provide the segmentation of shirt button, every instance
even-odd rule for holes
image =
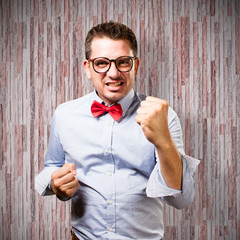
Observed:
[[[109,202],[108,200],[108,204],[111,205],[112,203],[111,199]]]
[[[109,153],[109,150],[107,149],[104,151],[107,153]]]
[[[107,173],[109,174],[107,175],[112,176],[112,173],[110,172]]]
[[[114,230],[111,228],[107,229],[111,232]]]

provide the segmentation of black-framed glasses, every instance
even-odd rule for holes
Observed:
[[[133,60],[137,59],[135,58],[137,57],[127,56],[121,56],[115,59],[109,59],[105,57],[100,57],[92,59],[88,59],[88,61],[92,62],[92,65],[95,72],[100,73],[105,73],[109,70],[111,66],[111,62],[114,62],[116,67],[119,72],[128,72],[132,69],[133,65]]]

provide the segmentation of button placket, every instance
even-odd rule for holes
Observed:
[[[110,233],[114,233],[115,219],[116,219],[115,212],[114,195],[115,197],[115,182],[114,173],[115,169],[114,160],[112,156],[112,139],[113,135],[112,135],[115,122],[109,114],[106,118],[105,126],[106,130],[105,145],[103,152],[107,165],[105,176],[109,178],[109,184],[111,187],[106,190],[107,194],[106,199],[106,227],[108,232]]]
[[[106,124],[105,122],[106,128],[106,136],[107,136],[105,145],[104,154],[105,155],[107,155],[111,153],[111,149],[112,137],[112,129],[114,122],[114,121],[110,115],[108,115],[106,119]]]

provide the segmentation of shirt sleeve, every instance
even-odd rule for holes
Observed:
[[[47,153],[45,157],[43,170],[36,176],[35,181],[35,188],[37,192],[41,195],[52,195],[53,193],[51,189],[50,190],[51,177],[52,173],[64,165],[65,161],[65,154],[64,152],[58,136],[57,134],[56,117],[54,113],[51,123],[50,135]]]
[[[178,190],[168,187],[161,173],[159,161],[160,160],[156,159],[156,164],[150,176],[147,187],[146,192],[148,197],[156,198],[158,197],[162,197],[166,203],[178,209],[181,209],[188,206],[193,200],[195,192],[195,180],[193,174],[197,167],[200,161],[196,159],[186,155],[183,148],[182,133],[180,122],[175,112],[170,108],[169,111],[169,129],[172,137],[174,141],[181,156],[183,166],[182,179],[182,190]]]

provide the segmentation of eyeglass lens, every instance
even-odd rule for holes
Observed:
[[[94,59],[93,64],[94,70],[99,73],[103,73],[107,72],[110,68],[111,64],[111,61],[115,62],[115,65],[118,70],[118,71],[123,72],[127,72],[131,70],[133,62],[131,57],[120,57],[115,60],[111,60],[107,58],[98,58]]]

